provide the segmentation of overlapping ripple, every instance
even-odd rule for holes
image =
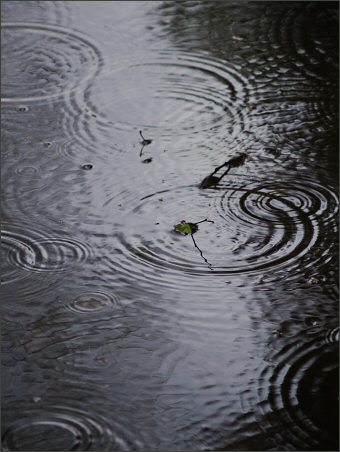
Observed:
[[[2,41],[3,45],[2,56],[2,72],[3,76],[2,97],[2,102],[24,102],[55,98],[80,88],[98,72],[101,62],[101,54],[89,38],[77,32],[57,26],[37,23],[6,22],[2,26]]]
[[[324,228],[328,227],[334,232],[336,228],[335,216],[338,210],[338,202],[335,191],[311,181],[302,179],[298,181],[282,180],[239,184],[237,188],[229,187],[218,201],[216,206],[221,217],[225,219],[229,230],[237,230],[241,238],[241,242],[235,251],[241,258],[239,270],[254,272],[269,269],[279,271],[283,270],[290,279],[298,275],[295,271],[300,265],[304,257],[304,271],[316,264],[322,265],[332,256],[333,244],[323,237]],[[315,255],[312,249],[317,249]]]
[[[103,56],[96,43],[86,35],[74,30],[54,25],[23,22],[5,22],[2,29],[3,48],[2,111],[2,120],[8,144],[5,148],[5,152],[10,152],[8,148],[20,143],[20,151],[24,149],[27,156],[27,146],[31,144],[30,151],[40,151],[39,158],[46,155],[52,158],[61,155],[81,160],[84,154],[93,153],[94,143],[101,137],[104,121],[91,97],[91,87],[103,64]],[[17,144],[18,136],[22,139]]]
[[[102,132],[108,126],[89,97],[84,98],[84,90],[79,93],[75,92],[58,100],[47,103],[40,101],[29,103],[29,107],[23,111],[24,104],[19,108],[9,103],[2,103],[3,145],[4,155],[19,155],[24,160],[35,160],[38,155],[40,165],[42,161],[54,169],[59,165],[63,165],[65,157],[80,162],[93,156],[93,151],[102,138]],[[112,153],[112,146],[102,144],[103,148],[109,148]],[[13,160],[7,159],[6,164],[14,164]],[[89,86],[89,93],[92,91]],[[100,154],[95,157],[100,158]]]
[[[68,237],[61,237],[49,236],[32,227],[21,225],[3,223],[2,234],[2,238],[4,254],[4,284],[14,283],[28,274],[25,272],[54,272],[63,271],[76,264],[87,260],[91,254],[91,250],[88,245],[78,240]]]
[[[71,17],[69,4],[65,2],[54,1],[52,0],[47,3],[41,3],[37,4],[33,1],[27,1],[23,2],[20,0],[14,0],[10,2],[3,2],[1,5],[1,11],[2,17],[6,18],[6,21],[15,22],[20,21],[24,18],[26,22],[34,23],[39,22],[43,24],[46,23],[51,23],[61,25],[65,27],[69,25]],[[20,13],[18,16],[18,7],[20,9]]]
[[[160,191],[143,198],[138,202],[130,198],[122,200],[125,210],[121,212],[120,219],[113,226],[113,238],[106,243],[112,251],[105,262],[114,276],[123,272],[127,277],[133,275],[141,284],[166,285],[191,285],[193,275],[198,277],[195,283],[204,285],[204,278],[218,275],[245,274],[266,275],[268,279],[287,278],[292,279],[301,277],[301,272],[311,271],[314,265],[322,266],[331,258],[334,245],[326,233],[336,228],[337,197],[331,188],[323,187],[307,179],[293,180],[251,181],[246,176],[231,176],[218,190],[202,190],[192,186]],[[172,232],[173,225],[183,220],[194,222],[206,218],[213,220],[215,224],[203,223],[194,237],[203,255],[196,248],[190,236],[183,237]]]
[[[239,70],[226,62],[210,56],[204,53],[179,53],[175,51],[163,51],[157,59],[134,65],[110,75],[110,78],[103,79],[97,93],[100,104],[112,124],[116,128],[124,130],[131,130],[139,128],[160,128],[165,134],[169,133],[184,134],[215,130],[221,127],[230,134],[236,135],[247,125],[247,113],[246,108],[247,94],[247,82]],[[115,93],[113,100],[108,100],[107,95],[108,90]]]
[[[285,445],[293,450],[313,450],[322,445],[336,451],[338,423],[338,387],[336,383],[338,379],[338,348],[336,344],[325,344],[322,340],[322,336],[318,335],[309,340],[300,333],[283,345],[276,345],[266,358],[267,365],[263,370],[258,380],[258,404],[256,409],[260,410],[259,425],[262,430],[275,436],[275,444],[279,447]]]
[[[4,450],[18,451],[23,450],[44,450],[57,451],[78,450],[82,451],[89,450],[95,451],[100,450],[104,451],[117,450],[142,450],[145,446],[144,433],[136,431],[121,414],[114,419],[103,414],[94,409],[90,412],[83,407],[78,408],[79,403],[75,400],[75,407],[57,404],[23,410],[19,419],[13,422],[8,428],[3,431],[3,443]]]
[[[217,6],[209,2],[160,3],[165,12],[154,20],[150,5],[127,8],[114,1],[90,17],[91,1],[83,9],[68,2],[27,2],[24,6],[19,2],[7,20],[3,28],[3,110],[7,161],[4,211],[18,222],[3,224],[4,281],[8,296],[6,330],[7,415],[3,431],[4,450],[155,450],[155,436],[162,435],[169,447],[229,448],[232,440],[243,450],[253,449],[239,440],[264,431],[255,447],[271,449],[316,449],[321,446],[337,451],[337,349],[340,330],[329,320],[321,333],[318,315],[331,318],[329,306],[320,296],[320,309],[312,309],[309,294],[333,290],[334,275],[329,270],[336,254],[334,240],[338,202],[335,189],[315,179],[300,177],[300,167],[313,174],[315,158],[331,161],[321,136],[337,126],[335,103],[328,101],[335,69],[333,6],[321,7],[314,2]],[[215,190],[199,190],[198,181],[237,151],[252,153],[244,167],[232,171]],[[194,239],[174,233],[172,227],[183,219],[194,222],[206,218],[215,222],[200,224]],[[144,158],[152,158],[151,165],[140,165],[138,128],[154,141],[144,151]],[[54,224],[72,224],[77,236],[46,229],[53,215]],[[40,297],[30,296],[58,279],[62,284]],[[86,33],[93,34],[112,60],[103,67],[101,49]],[[275,328],[283,315],[288,320],[275,332],[276,342],[265,325]],[[305,331],[296,335],[296,320],[306,316]],[[264,291],[253,292],[253,282],[270,282]],[[254,315],[260,341],[247,321]],[[37,228],[27,221],[34,215],[42,221]],[[239,393],[245,406],[250,410],[240,413]],[[301,283],[306,292],[292,292]],[[84,164],[92,165],[90,172],[82,170]],[[72,29],[83,25],[85,34]]]
[[[325,340],[327,343],[334,344],[339,344],[339,327],[335,327],[335,328],[328,330],[325,335]]]
[[[336,71],[338,60],[337,50],[334,44],[338,32],[337,11],[336,7],[329,2],[326,8],[316,2],[297,3],[295,7],[286,9],[273,24],[273,34],[274,42],[289,51],[293,61],[299,69],[303,71],[311,78],[323,79],[329,77],[330,71]]]
[[[97,291],[95,292],[85,292],[79,295],[73,300],[69,304],[69,308],[74,311],[78,313],[94,313],[100,311],[110,311],[114,308],[117,303],[117,298],[111,295],[104,292]]]

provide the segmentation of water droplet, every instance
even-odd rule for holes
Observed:
[[[16,109],[20,112],[26,112],[30,109],[26,106],[20,106]]]
[[[150,157],[151,158],[147,158],[143,160],[142,159],[142,163],[146,164],[151,163],[153,159]]]
[[[117,298],[112,295],[101,292],[90,292],[88,293],[84,293],[80,295],[74,300],[69,304],[70,309],[76,312],[83,313],[91,313],[103,310],[113,309],[117,302]]]
[[[92,169],[93,167],[93,165],[91,164],[84,164],[83,166],[82,164],[82,169],[87,170],[87,171]]]
[[[315,317],[307,317],[305,320],[305,324],[308,326],[317,326],[318,324],[319,323],[317,318]]]

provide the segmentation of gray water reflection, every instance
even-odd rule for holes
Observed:
[[[3,371],[3,450],[338,450],[338,349],[337,234],[338,116],[338,2],[106,2],[2,1],[2,135]],[[199,189],[200,182],[217,167],[238,153],[247,153],[246,163],[230,172],[216,188]],[[190,237],[176,234],[172,228],[182,220],[196,222],[208,217],[213,223],[202,223],[194,238],[212,268],[205,263]],[[141,150],[140,129],[151,142]]]

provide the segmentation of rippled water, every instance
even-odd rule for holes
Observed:
[[[3,304],[2,441],[4,450],[275,450],[338,450],[338,348],[339,340],[337,275],[338,187],[338,2],[216,2],[204,1],[118,2],[2,1],[2,286]],[[231,169],[216,187],[201,189],[200,184],[215,168],[241,152],[247,154],[244,164]],[[214,222],[202,222],[193,238],[175,233],[174,226],[184,220],[195,223],[206,218]],[[151,142],[143,144],[139,131]]]

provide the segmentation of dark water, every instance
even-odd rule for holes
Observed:
[[[338,138],[338,2],[123,2],[3,1],[2,5],[2,243],[3,263],[2,420],[3,450],[37,451],[100,450],[338,450],[338,344],[339,340],[337,280]],[[230,171],[215,189],[199,189],[202,179],[237,153],[247,153],[245,164]],[[173,233],[173,226],[184,219],[192,223],[206,218],[215,222],[200,224],[195,236],[198,251],[190,237]],[[153,142],[142,147],[139,130]]]

